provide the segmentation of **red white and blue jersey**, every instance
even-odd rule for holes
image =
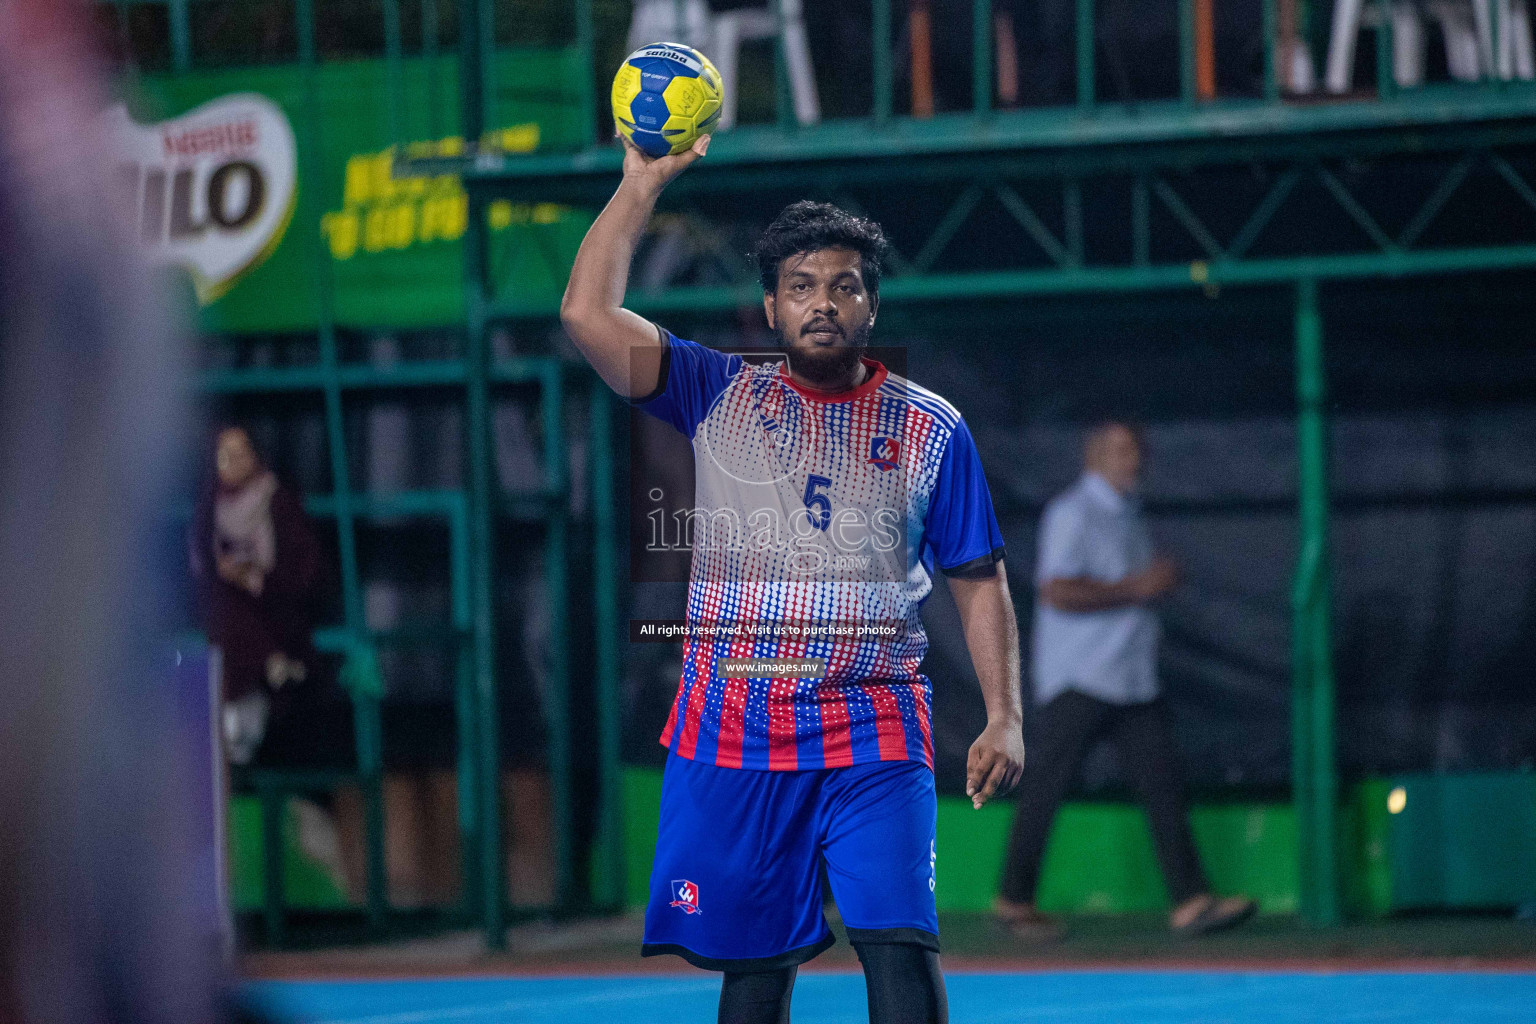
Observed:
[[[990,576],[1003,556],[1003,544],[974,442],[960,414],[946,401],[866,358],[867,378],[856,390],[831,395],[803,388],[789,377],[782,360],[756,364],[663,333],[664,353],[658,391],[637,404],[693,439],[696,488],[690,535],[693,550],[681,681],[661,742],[679,756],[731,768],[809,770],[894,760],[933,762],[930,680],[919,670],[928,645],[920,615],[935,564],[951,576]],[[824,670],[803,675],[729,675],[721,667],[728,660],[819,660]],[[711,636],[708,626],[732,626]]]

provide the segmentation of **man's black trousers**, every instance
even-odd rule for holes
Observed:
[[[1158,857],[1174,904],[1209,890],[1190,833],[1182,779],[1166,706],[1162,700],[1118,706],[1069,689],[1039,710],[1035,741],[1027,751],[1026,766],[1009,843],[1001,890],[1004,899],[1033,904],[1043,855],[1053,818],[1094,739],[1106,734],[1117,748],[1124,778],[1135,785],[1147,811]]]

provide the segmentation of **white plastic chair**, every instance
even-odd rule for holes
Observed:
[[[627,44],[630,52],[648,44],[667,41],[683,43],[703,51],[714,60],[711,48],[714,44],[712,15],[705,0],[635,0]],[[679,24],[678,15],[681,8],[683,23]]]
[[[1493,52],[1494,39],[1490,21],[1494,7],[1486,0],[1470,3],[1477,25],[1477,34],[1482,65],[1494,77],[1504,80],[1515,78],[1530,80],[1536,77],[1536,59],[1533,59],[1532,30],[1527,0],[1500,0],[1503,7],[1497,55]],[[1438,0],[1443,4],[1449,0]]]
[[[738,69],[741,43],[776,38],[780,28],[771,3],[761,8],[746,8],[712,15],[705,0],[636,0],[627,44],[631,51],[649,43],[674,40],[694,46],[708,55],[721,75],[724,92],[720,128],[730,127],[736,121]],[[819,103],[803,17],[802,0],[781,0],[785,53],[796,120],[804,126],[820,120]]]
[[[1424,81],[1426,40],[1425,22],[1428,17],[1438,22],[1445,42],[1447,67],[1453,79],[1472,82],[1482,78],[1531,79],[1536,73],[1527,0],[1393,0],[1390,7],[1393,48],[1393,74],[1396,84],[1405,88],[1420,85]],[[1382,4],[1363,0],[1338,0],[1334,7],[1325,80],[1327,91],[1338,95],[1352,89],[1356,45],[1361,26],[1379,24]],[[1494,56],[1493,19],[1495,2],[1501,6],[1499,53]]]

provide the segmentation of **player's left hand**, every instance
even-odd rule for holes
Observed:
[[[968,758],[966,794],[972,799],[974,808],[979,809],[994,795],[1007,793],[1015,787],[1022,776],[1025,754],[1021,731],[1018,723],[991,722],[970,748]]]

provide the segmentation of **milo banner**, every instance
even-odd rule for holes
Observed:
[[[211,101],[178,118],[155,125],[139,125],[131,119],[125,106],[113,107],[105,117],[120,163],[117,169],[126,194],[134,199],[136,218],[145,242],[161,261],[184,268],[190,275],[200,303],[208,304],[226,293],[244,273],[267,259],[287,231],[296,192],[296,148],[291,126],[281,110],[260,94],[234,94]]]
[[[329,272],[332,316],[344,328],[423,328],[463,321],[462,238],[467,226],[467,197],[457,176],[393,179],[388,70],[383,59],[319,64],[310,108],[304,68],[294,66],[233,68],[140,79],[137,95],[105,115],[121,161],[118,170],[146,242],[161,261],[189,274],[209,332],[232,333],[314,329],[326,291],[317,271]],[[580,68],[572,49],[541,49],[499,53],[494,82],[492,144],[513,152],[568,149],[579,144],[583,117],[575,87]],[[557,301],[590,214],[551,203],[515,203],[493,202],[488,212],[490,260],[498,293],[527,301]],[[442,57],[429,69],[424,58],[403,61],[398,113],[406,150],[411,155],[455,155],[465,146],[457,131],[457,67],[452,57]]]

